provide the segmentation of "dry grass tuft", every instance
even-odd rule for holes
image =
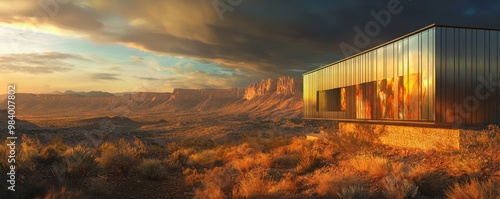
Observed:
[[[99,165],[105,169],[109,169],[123,175],[127,174],[138,162],[138,159],[141,153],[141,149],[128,143],[125,139],[121,139],[115,144],[107,142],[101,145],[101,155],[98,159]]]
[[[180,169],[184,166],[187,165],[189,158],[190,155],[195,153],[195,150],[193,149],[179,149],[168,156],[164,161],[168,168],[173,170]]]
[[[212,168],[216,165],[214,164],[219,160],[219,151],[215,150],[216,149],[212,149],[210,150],[206,150],[196,153],[190,155],[187,163],[188,165],[205,167],[206,168]]]
[[[49,165],[57,161],[60,161],[62,152],[56,149],[57,148],[51,145],[50,145],[42,148],[38,157],[36,157],[36,162],[44,164]]]
[[[301,155],[299,159],[298,164],[295,170],[298,174],[302,174],[307,173],[313,171],[318,168],[322,165],[323,160],[317,151],[312,151],[302,150]]]
[[[276,196],[277,195],[281,196],[294,194],[297,191],[298,187],[298,183],[296,177],[291,173],[286,173],[280,181],[276,183],[273,183],[273,185],[270,189],[269,191],[270,195]]]
[[[61,185],[69,187],[78,186],[84,181],[91,172],[97,170],[97,162],[93,151],[83,146],[79,145],[69,149],[64,153],[64,157],[62,163],[56,163],[52,165],[52,172],[57,178]]]
[[[324,196],[326,195],[331,196],[335,196],[339,192],[340,192],[343,187],[354,186],[358,186],[365,187],[367,183],[361,178],[349,173],[335,173],[331,172],[321,173],[317,172],[314,177],[314,181],[317,182],[316,192],[320,195]]]
[[[237,159],[232,161],[232,165],[233,167],[241,172],[245,172],[250,170],[258,165],[258,163],[255,157],[245,157],[241,159]]]
[[[485,164],[485,159],[474,154],[461,154],[460,157],[459,157],[452,161],[450,165],[449,164],[449,169],[453,172],[458,173],[462,173],[462,172],[466,173],[470,177],[474,178],[478,177],[482,175],[482,172],[486,165]]]
[[[388,174],[391,169],[390,166],[389,162],[386,158],[373,155],[369,154],[361,154],[349,160],[350,165],[356,170],[361,172],[366,173],[372,178],[378,179],[382,178]]]
[[[23,170],[34,171],[36,167],[36,159],[39,155],[39,150],[40,152],[41,145],[39,140],[35,138],[31,138],[23,134],[21,138],[20,151],[19,150],[18,155],[16,158],[17,168]]]
[[[224,162],[230,162],[237,159],[241,159],[245,157],[253,157],[260,153],[261,151],[252,145],[248,143],[243,143],[243,144],[236,146],[234,146],[223,149],[222,154],[223,152],[222,158]]]
[[[481,182],[475,179],[469,182],[462,184],[455,183],[453,187],[446,193],[447,198],[452,199],[463,199],[467,198],[482,199],[495,199],[500,198],[500,183],[491,181]]]
[[[350,186],[342,187],[341,189],[337,194],[340,199],[368,199],[370,198],[369,191],[368,189],[362,186],[357,185],[354,185]]]
[[[186,169],[184,172],[186,183],[188,186],[197,187],[195,190],[195,198],[224,198],[229,195],[234,187],[236,179],[239,173],[238,171],[231,167],[227,166],[223,167],[216,167],[210,170],[205,170],[205,173],[200,173],[196,170],[190,169]]]
[[[269,196],[269,187],[271,187],[270,182],[266,179],[266,175],[265,171],[261,170],[254,170],[245,174],[243,178],[239,182],[237,186],[233,191],[233,198],[265,198]]]
[[[382,193],[384,197],[384,198],[391,199],[408,199],[417,198],[419,193],[418,187],[416,186],[414,182],[408,179],[395,175],[391,173],[391,174],[383,178],[381,182],[383,188]]]
[[[162,164],[160,160],[154,159],[145,159],[138,167],[139,172],[141,176],[147,179],[156,180],[161,180],[165,179],[168,175],[168,173],[165,168]]]

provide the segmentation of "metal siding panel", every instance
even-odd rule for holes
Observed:
[[[453,36],[454,34],[453,41],[453,95],[453,101],[450,107],[451,108],[450,110],[453,114],[453,123],[457,123],[460,119],[454,107],[460,102],[458,102],[459,90],[459,83],[458,85],[459,79],[459,72],[460,74],[459,65],[459,58],[460,60],[459,53],[459,38],[460,40],[459,33],[459,29],[453,28]]]
[[[455,29],[451,28],[446,28],[446,52],[445,63],[446,67],[445,86],[446,93],[445,100],[446,106],[445,113],[446,123],[454,123],[454,110],[453,106],[455,102],[455,94],[454,96],[456,90],[455,85],[455,76],[456,72],[455,71]]]
[[[386,47],[386,55],[387,77],[390,78],[394,77],[393,57],[393,44],[391,44]]]
[[[458,82],[457,82],[459,86],[457,91],[458,93],[457,104],[460,105],[464,100],[466,96],[465,90],[466,86],[466,56],[467,58],[466,51],[466,30],[461,28],[458,32],[459,36],[458,39],[458,79],[457,77]],[[467,118],[466,119],[466,115],[461,114],[460,110],[457,114],[459,118],[459,122],[466,122]]]
[[[474,90],[475,92],[479,85],[479,80],[480,78],[485,76],[485,31],[483,30],[478,30],[477,41],[477,72]],[[479,105],[476,112],[477,118],[477,122],[483,123],[485,118],[484,117],[485,112],[484,101],[483,101],[477,98],[480,97],[475,93],[474,98],[474,99],[479,100],[477,101]]]
[[[500,81],[500,41],[500,31],[495,31],[497,36],[496,45],[496,49],[497,49],[495,54],[496,56],[494,67],[496,70],[496,76],[493,75],[494,79],[498,82]],[[499,126],[500,124],[500,103],[499,105],[500,99],[500,91],[496,90],[495,95],[496,93],[496,100],[494,101],[497,106],[497,110],[496,115],[497,119],[496,122]],[[497,89],[499,89],[498,86]]]
[[[494,77],[491,79],[498,81],[499,79],[498,72],[499,74],[499,64],[498,60],[499,48],[499,31],[491,31],[490,52],[489,59],[490,57],[490,68],[491,72],[490,73],[491,77]],[[500,119],[499,100],[500,102],[498,87],[497,87],[495,91],[492,91],[492,95],[490,99],[489,99],[491,107],[492,112],[491,117],[491,123],[493,123],[500,124]],[[489,79],[491,78],[487,77],[489,81]]]
[[[481,69],[482,67],[482,79],[486,79],[489,73],[489,32],[488,30],[484,30],[484,38],[482,42],[483,46],[482,55],[483,59],[482,60],[483,63]],[[488,103],[488,101],[485,95],[487,95],[486,90],[483,89],[479,92],[483,94],[479,96],[478,96],[483,114],[482,113],[483,120],[482,120],[485,124],[490,121],[488,119],[489,112],[488,108],[489,108],[487,101]],[[482,85],[480,81],[478,81],[478,86]]]
[[[471,67],[472,65],[471,80],[471,91],[470,95],[472,96],[474,95],[474,91],[477,80],[477,76],[478,58],[477,54],[478,52],[478,43],[477,30],[473,30],[472,33],[472,62]],[[476,112],[469,109],[468,111],[470,112],[471,116],[471,122],[476,123],[477,121],[477,116]]]
[[[473,66],[473,58],[472,53],[473,53],[472,49],[473,42],[472,31],[473,30],[470,29],[466,30],[466,39],[465,37],[466,43],[465,42],[466,50],[466,55],[465,60],[466,64],[465,80],[466,84],[465,91],[465,97],[469,96],[473,94],[472,89],[473,85],[472,80],[472,73],[474,69]],[[472,123],[472,116],[470,112],[466,111],[467,114],[466,119],[464,122],[468,123]],[[462,103],[461,105],[465,110],[464,106],[465,104]]]
[[[434,52],[435,60],[434,59],[435,67],[435,89],[436,87],[435,94],[435,121],[438,122],[443,122],[442,103],[443,102],[442,95],[443,97],[442,91],[443,93],[442,86],[442,79],[441,75],[442,75],[443,66],[441,62],[442,52],[443,52],[442,43],[443,43],[442,38],[442,28],[438,27],[436,28],[435,29],[435,54]]]
[[[421,104],[422,114],[421,119],[424,120],[429,120],[429,106],[430,108],[429,101],[429,81],[428,83],[429,75],[429,41],[429,33],[428,31],[424,31],[421,36],[421,60],[420,65],[421,81],[422,89],[420,90],[421,100],[422,100]]]
[[[418,36],[418,48],[417,52],[418,58],[418,69],[417,73],[419,74],[418,77],[418,85],[419,83],[418,90],[417,98],[418,100],[418,120],[423,120],[422,118],[423,113],[422,112],[423,106],[422,108],[423,101],[422,96],[423,98],[422,92],[423,88],[422,90],[423,83],[422,85],[422,33],[419,33]]]
[[[303,84],[302,86],[303,94],[303,101],[304,107],[303,114],[305,118],[311,117],[310,116],[308,113],[308,109],[309,103],[307,99],[308,99],[308,95],[309,89],[306,87],[309,85],[307,79],[308,75],[304,75],[302,80]]]
[[[436,66],[436,28],[433,28],[429,30],[429,53],[429,63],[430,83],[429,81],[430,94],[429,98],[430,108],[429,113],[430,111],[430,120],[436,121]]]

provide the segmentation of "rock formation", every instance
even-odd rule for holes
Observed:
[[[72,116],[95,115],[110,116],[128,114],[143,114],[177,112],[186,111],[204,111],[217,110],[224,113],[231,114],[248,113],[252,112],[262,114],[267,114],[271,115],[278,112],[297,114],[301,113],[302,101],[302,85],[301,81],[290,77],[281,77],[277,79],[265,79],[258,83],[252,84],[247,88],[211,89],[176,89],[171,93],[158,93],[146,92],[113,94],[102,92],[69,92],[53,94],[17,94],[16,99],[16,110],[20,115],[33,116]],[[6,102],[2,102],[0,108],[6,108]]]
[[[293,94],[302,94],[302,82],[294,78],[290,77],[280,77],[276,80],[270,79],[265,79],[258,83],[251,84],[245,91],[244,99],[250,100],[256,97],[261,96],[272,94],[284,95]]]

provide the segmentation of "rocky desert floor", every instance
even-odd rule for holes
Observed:
[[[298,117],[280,117],[245,114],[228,114],[213,112],[183,112],[179,113],[102,117],[98,115],[84,117],[60,117],[48,118],[32,116],[18,119],[26,128],[20,131],[22,137],[17,162],[18,190],[13,198],[496,198],[500,197],[500,156],[497,152],[500,145],[500,129],[495,126],[489,126],[480,134],[472,136],[467,146],[459,150],[425,150],[401,148],[383,145],[377,139],[377,135],[369,129],[360,129],[359,133],[347,134],[338,130],[335,122],[302,120]],[[305,135],[319,131],[324,138],[316,140],[306,140]],[[2,158],[2,169],[7,171],[7,164]],[[1,147],[2,154],[8,154],[6,147]]]

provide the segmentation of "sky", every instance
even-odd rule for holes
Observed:
[[[434,23],[452,25],[500,28],[500,0],[479,0],[475,1],[457,0],[432,1],[428,0],[388,0],[372,1],[352,0],[348,1],[332,0],[273,0],[88,0],[0,0],[0,83],[5,87],[0,93],[7,93],[7,84],[16,84],[19,93],[48,93],[56,91],[153,92],[170,92],[175,88],[220,88],[243,87],[266,78],[275,78],[281,76],[293,76],[301,79],[302,73],[343,58],[355,52],[364,50]],[[357,30],[369,35],[364,43],[355,42]]]

